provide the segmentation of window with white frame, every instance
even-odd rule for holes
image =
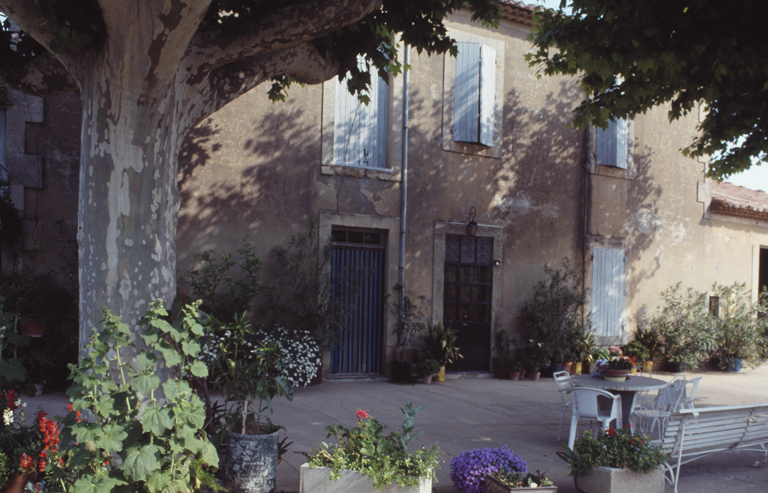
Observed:
[[[458,52],[455,67],[453,141],[479,144],[493,148],[496,84],[496,50],[492,47],[482,43],[470,42],[457,42]]]
[[[591,321],[597,337],[620,337],[623,331],[624,293],[624,249],[593,247],[591,311]]]
[[[596,128],[595,157],[595,163],[598,165],[615,167],[621,169],[627,169],[628,165],[629,140],[629,124],[626,119],[612,120],[609,121],[607,129]]]
[[[372,72],[372,82],[368,95],[370,100],[367,105],[360,102],[357,95],[349,92],[346,79],[336,83],[333,158],[332,164],[370,168],[387,168],[387,147],[389,96],[389,87],[386,81]]]

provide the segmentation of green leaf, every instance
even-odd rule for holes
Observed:
[[[163,383],[163,390],[166,397],[172,401],[177,399],[183,396],[189,395],[192,391],[187,381],[183,380],[170,379]]]
[[[215,447],[211,443],[206,440],[201,452],[201,459],[207,464],[211,466],[218,467],[219,463],[219,456]]]
[[[134,377],[131,381],[131,388],[144,396],[148,396],[153,391],[160,387],[160,378],[153,373],[143,373]]]
[[[136,361],[139,366],[140,371],[144,371],[155,366],[158,360],[157,356],[146,351],[141,351],[136,357]]]
[[[128,483],[127,482],[119,478],[104,474],[94,476],[88,475],[82,477],[76,481],[73,491],[80,493],[110,493],[116,486],[125,485]]]
[[[191,332],[198,336],[203,336],[205,333],[203,327],[203,326],[198,323],[193,323],[190,328]]]
[[[193,340],[189,340],[187,341],[183,341],[181,344],[182,349],[185,354],[186,355],[194,357],[200,352],[201,348],[197,341]]]
[[[154,327],[160,330],[164,333],[170,334],[173,339],[178,342],[185,339],[185,334],[176,327],[169,323],[163,320],[151,320],[150,324]]]
[[[157,349],[162,353],[168,367],[172,367],[181,364],[182,358],[179,354],[175,347],[163,339],[158,346]]]
[[[190,371],[194,376],[202,378],[208,376],[208,370],[206,365],[202,362],[196,359],[191,366]]]
[[[160,458],[159,447],[153,444],[148,444],[138,448],[132,448],[128,450],[125,458],[120,468],[124,471],[128,479],[135,482],[140,481],[146,481],[154,472],[159,470],[161,465]]]
[[[151,404],[146,406],[142,414],[141,421],[144,432],[150,432],[157,436],[162,436],[166,430],[172,428],[174,424],[168,409],[160,408],[155,404]]]
[[[160,471],[157,471],[151,475],[149,479],[146,484],[147,487],[151,493],[160,491],[171,483],[166,474]]]
[[[0,361],[0,376],[9,381],[16,381],[23,382],[26,378],[26,372],[20,360],[15,358],[11,359],[7,359]]]
[[[123,442],[128,436],[121,425],[114,423],[109,423],[102,427],[103,435],[95,439],[96,446],[104,450],[109,451],[121,452],[123,449]]]
[[[110,394],[106,393],[102,393],[97,400],[93,403],[92,410],[97,414],[101,416],[106,417],[117,414],[115,407],[115,401]]]

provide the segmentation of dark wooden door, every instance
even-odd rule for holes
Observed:
[[[458,330],[457,343],[463,358],[447,366],[447,371],[486,371],[490,370],[491,348],[491,304],[493,280],[493,238],[446,235],[446,247],[444,273],[444,301],[443,322]]]

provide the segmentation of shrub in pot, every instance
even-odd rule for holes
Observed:
[[[419,491],[431,491],[431,484],[439,463],[440,451],[437,445],[419,448],[413,451],[409,450],[409,444],[418,434],[414,434],[414,418],[422,408],[413,406],[410,401],[401,410],[405,417],[401,431],[392,432],[385,436],[382,431],[386,428],[366,411],[358,410],[356,414],[358,419],[357,426],[350,429],[340,425],[332,425],[325,427],[329,437],[334,436],[338,443],[334,444],[322,443],[320,447],[308,455],[309,462],[301,468],[301,491],[309,493],[317,490],[343,492],[350,491],[346,483],[348,477],[360,474],[370,479],[373,488],[391,491],[395,486],[421,488]],[[320,467],[320,471],[311,471]]]
[[[703,361],[710,358],[717,348],[717,340],[714,319],[708,314],[707,294],[690,288],[682,293],[680,289],[680,282],[661,293],[663,305],[652,318],[652,325],[656,328],[663,339],[666,350],[667,361],[674,364],[683,365],[696,370]]]
[[[441,365],[441,369],[437,380],[441,382],[444,378],[445,365],[452,363],[456,360],[464,357],[460,353],[460,349],[455,345],[457,338],[457,332],[449,325],[444,325],[440,322],[435,323],[427,322],[425,334],[422,337],[426,352]]]
[[[391,363],[391,382],[404,382],[410,379],[410,365],[417,336],[427,328],[427,324],[423,321],[426,311],[426,297],[422,295],[414,298],[412,293],[397,283],[394,288],[398,293],[398,298],[389,303],[389,313],[398,321],[395,327],[396,343],[394,353],[394,358]]]
[[[244,313],[235,316],[232,323],[226,325],[226,338],[220,343],[218,356],[216,360],[217,374],[214,381],[224,396],[226,413],[222,416],[226,423],[226,444],[223,468],[227,487],[231,492],[267,493],[274,488],[279,446],[279,427],[271,423],[272,400],[283,395],[291,401],[294,394],[291,385],[285,378],[283,369],[284,355],[278,341],[262,341],[255,344],[249,341],[249,335],[253,333]]]
[[[636,484],[635,489],[622,489],[622,491],[644,491],[650,493],[664,493],[664,475],[662,465],[668,456],[660,448],[652,444],[648,438],[633,434],[626,430],[607,429],[595,438],[590,430],[586,430],[576,441],[572,451],[565,443],[562,447],[566,450],[557,452],[558,456],[566,462],[579,490],[588,493],[607,493],[618,490],[617,482]]]
[[[496,378],[507,378],[511,361],[512,342],[508,332],[506,329],[502,329],[496,332],[494,349],[497,351],[498,356],[495,361],[494,370]]]
[[[751,293],[743,283],[735,283],[730,286],[722,286],[715,284],[712,289],[714,295],[710,299],[711,306],[710,311],[715,327],[717,350],[721,368],[726,369],[740,368],[742,362],[755,366],[759,365],[762,361],[765,329],[768,322],[758,314],[766,312],[765,299],[755,305],[751,300]]]
[[[423,377],[425,383],[430,383],[433,376],[434,375],[440,372],[440,364],[436,360],[429,358],[422,360],[419,365],[419,369],[420,373]]]

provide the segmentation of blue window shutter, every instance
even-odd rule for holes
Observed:
[[[387,163],[388,107],[388,84],[382,79],[374,74],[369,94],[370,101],[368,105],[360,103],[358,97],[349,93],[346,80],[336,83],[335,119],[334,126],[334,164],[356,166],[385,168]]]
[[[624,300],[624,253],[622,249],[615,249],[594,247],[593,252],[591,309],[591,320],[597,336],[614,337],[621,336],[621,329]]]
[[[457,42],[458,53],[456,58],[454,100],[454,141],[475,143],[478,141],[480,106],[479,94],[480,90],[480,43]]]
[[[496,50],[488,45],[481,45],[481,66],[480,89],[480,117],[479,126],[480,128],[479,143],[491,147],[493,146],[494,128],[495,92]]]
[[[496,53],[494,48],[480,43],[457,42],[458,54],[456,58],[454,97],[454,117],[453,140],[460,142],[478,143],[488,146],[493,146],[493,128],[495,108],[495,79]]]
[[[617,167],[623,169],[627,169],[628,147],[628,122],[624,119],[616,121],[613,120],[609,121],[607,130],[596,128],[596,164],[600,165]]]
[[[625,118],[615,122],[616,131],[615,129],[616,137],[616,167],[623,169],[627,169],[628,155],[628,123]]]

